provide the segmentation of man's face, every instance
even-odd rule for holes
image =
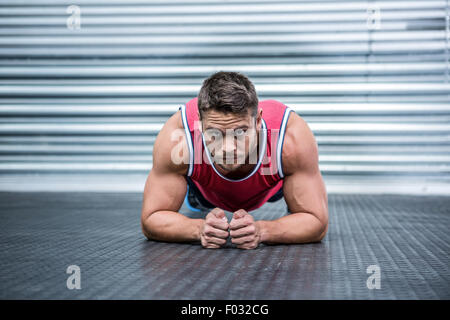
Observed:
[[[239,115],[228,113],[223,113],[212,110],[203,114],[202,125],[202,130],[205,141],[209,151],[215,164],[219,166],[226,171],[234,171],[246,164],[257,164],[256,156],[257,138],[261,122],[261,114],[262,110],[259,110],[256,117],[252,117],[250,112],[246,115]]]

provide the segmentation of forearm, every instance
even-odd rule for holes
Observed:
[[[142,222],[142,230],[145,236],[149,239],[172,242],[183,242],[200,241],[200,236],[201,228],[204,222],[204,219],[191,219],[177,212],[171,211],[157,211],[150,215],[147,219]]]
[[[307,213],[299,212],[301,213],[293,213],[278,219],[269,221],[267,220],[263,220],[257,221],[260,227],[261,237],[261,242],[266,243],[304,243],[320,241],[324,236],[327,230],[327,226],[328,222],[322,222],[314,215]]]

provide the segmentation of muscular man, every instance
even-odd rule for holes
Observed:
[[[303,243],[320,241],[326,234],[328,227],[328,200],[325,186],[318,165],[318,147],[313,134],[305,121],[288,107],[275,100],[258,101],[254,86],[244,74],[233,72],[217,72],[204,81],[198,96],[182,106],[165,124],[155,140],[153,151],[153,166],[146,181],[143,198],[141,223],[144,235],[149,239],[173,242],[198,241],[206,248],[221,248],[229,238],[239,249],[254,249],[261,243]],[[275,220],[255,220],[251,212],[266,203],[275,201],[284,196],[289,214]],[[196,219],[188,217],[178,212],[185,198],[187,207],[207,209],[209,213]],[[227,220],[224,210],[234,212],[231,221]]]

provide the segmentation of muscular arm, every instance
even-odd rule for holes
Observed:
[[[153,166],[146,181],[144,190],[141,217],[141,225],[143,234],[149,239],[173,242],[196,241],[200,240],[200,232],[204,219],[192,219],[185,216],[178,212],[183,202],[187,189],[187,183],[184,176],[187,170],[186,159],[189,155],[186,146],[184,132],[180,130],[181,122],[179,111],[170,118],[159,133],[154,144],[153,153]],[[183,160],[181,164],[177,164],[172,161],[172,157],[174,150]],[[177,139],[173,142],[171,136],[175,130]]]
[[[299,243],[316,242],[322,240],[328,230],[328,200],[325,186],[318,165],[318,147],[313,134],[304,120],[295,113],[291,113],[286,132],[282,156],[284,177],[283,188],[284,196],[289,209],[292,213],[276,220],[258,222],[261,230],[261,242],[272,243]]]

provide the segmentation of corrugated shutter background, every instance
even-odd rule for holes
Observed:
[[[88,0],[68,1],[36,0],[0,1],[0,189],[6,190],[91,190],[142,191],[146,176],[152,165],[152,144],[163,123],[180,105],[196,95],[204,78],[218,70],[244,72],[254,83],[261,99],[278,99],[291,107],[308,122],[319,144],[321,170],[329,192],[367,192],[450,193],[450,155],[449,10],[448,1],[288,1],[191,0],[187,1]]]

